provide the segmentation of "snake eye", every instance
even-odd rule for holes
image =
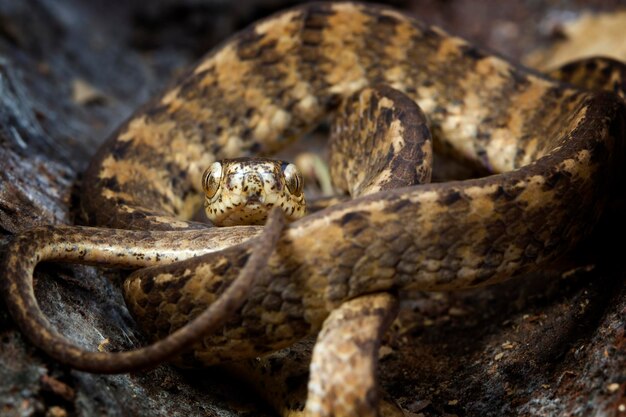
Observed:
[[[222,175],[222,164],[219,162],[215,162],[207,168],[203,174],[202,182],[202,186],[204,191],[207,198],[211,198],[215,196],[219,188],[220,182]]]
[[[290,163],[283,167],[283,173],[287,187],[294,196],[298,196],[302,194],[303,186],[303,179],[301,174],[298,170],[294,164]]]

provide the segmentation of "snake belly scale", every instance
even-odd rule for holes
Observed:
[[[133,115],[99,151],[85,177],[80,206],[90,224],[102,229],[48,228],[32,232],[40,241],[25,238],[8,254],[7,268],[11,279],[3,283],[8,304],[17,321],[28,327],[37,302],[21,302],[16,289],[32,278],[18,268],[17,257],[28,255],[42,241],[76,242],[76,261],[105,262],[81,251],[80,242],[115,243],[116,237],[141,236],[166,251],[174,241],[141,230],[167,230],[168,236],[189,242],[189,236],[204,236],[206,253],[180,263],[142,269],[132,274],[124,284],[125,299],[133,315],[151,337],[159,339],[184,326],[224,294],[252,256],[260,226],[212,229],[190,220],[202,203],[202,171],[218,159],[270,154],[317,125],[347,97],[368,86],[386,84],[402,92],[415,101],[427,115],[436,150],[454,154],[486,169],[491,175],[471,180],[421,185],[373,193],[312,214],[285,227],[267,260],[267,272],[258,278],[237,314],[229,318],[219,333],[207,335],[177,362],[187,365],[209,365],[277,350],[321,328],[324,319],[343,302],[364,295],[408,289],[449,290],[490,284],[536,268],[562,254],[592,231],[616,182],[623,178],[625,115],[624,102],[616,94],[585,91],[522,68],[387,7],[352,3],[311,3],[276,15],[237,34],[203,59],[167,91]],[[393,149],[399,153],[404,143],[396,142]],[[78,351],[69,356],[68,362],[82,354]],[[623,91],[623,85],[615,83],[615,92]],[[149,265],[143,258],[135,266]],[[124,232],[107,228],[137,230]]]

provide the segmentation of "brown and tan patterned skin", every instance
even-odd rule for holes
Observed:
[[[378,293],[349,300],[333,311],[325,321],[313,350],[305,411],[305,416],[318,416],[322,417],[358,415],[364,417],[375,417],[380,414],[388,416],[379,412],[378,375],[377,369],[379,349],[383,335],[395,316],[398,301],[394,295],[387,293]]]
[[[268,214],[273,207],[280,207],[289,222],[303,217],[306,212],[306,200],[302,189],[303,181],[301,175],[295,166],[287,162],[262,158],[236,158],[222,160],[214,163],[205,170],[202,180],[202,184],[205,195],[204,211],[207,217],[214,225],[221,226],[252,225],[261,225],[266,222]]]
[[[155,269],[147,268],[134,273],[124,284],[126,302],[148,334],[158,340],[184,325],[218,299],[238,275],[256,247],[253,241],[226,247],[259,233],[260,227],[213,229],[188,221],[201,204],[201,171],[217,159],[274,152],[317,124],[345,98],[369,85],[388,84],[417,102],[427,116],[436,148],[481,165],[493,175],[473,180],[422,185],[375,193],[315,213],[287,226],[267,261],[268,273],[259,277],[242,307],[218,333],[209,335],[178,361],[183,364],[212,364],[276,350],[320,329],[325,318],[343,302],[367,294],[408,289],[447,290],[485,285],[537,268],[564,253],[593,230],[617,181],[623,179],[625,104],[616,94],[581,90],[524,69],[387,7],[349,3],[312,3],[277,15],[245,30],[208,55],[180,81],[130,119],[99,152],[86,176],[81,205],[91,225],[132,229],[183,230],[182,242],[193,232],[225,250]],[[14,318],[28,332],[38,331],[32,317],[40,313],[29,289],[26,302],[16,293],[32,283],[31,271],[15,259],[32,254],[34,238],[44,240],[48,246],[65,242],[69,251],[58,256],[76,261],[100,262],[108,260],[81,246],[85,241],[115,247],[109,252],[143,267],[140,244],[128,247],[133,238],[157,242],[156,253],[172,246],[160,237],[90,229],[63,229],[63,235],[53,228],[33,232],[9,253],[3,291]],[[108,354],[75,350],[55,357],[93,371],[119,372],[131,368],[130,362],[117,362]]]
[[[407,96],[388,86],[377,86],[373,88],[366,88],[349,98],[343,101],[332,124],[329,145],[330,164],[331,174],[335,187],[349,194],[353,198],[382,191],[430,182],[432,174],[432,142],[425,115],[417,105]]]
[[[612,58],[600,57],[582,59],[565,65],[548,72],[549,76],[576,86],[592,90],[600,90],[611,91],[626,100],[626,66]]]
[[[267,150],[310,126],[307,120],[318,120],[339,98],[371,84],[386,83],[414,98],[427,115],[438,147],[449,148],[499,174],[469,181],[422,185],[370,195],[313,214],[289,225],[269,263],[271,272],[237,316],[217,335],[209,335],[188,361],[211,364],[279,349],[318,329],[329,312],[348,299],[367,293],[397,289],[447,290],[483,285],[538,267],[570,248],[591,231],[602,210],[623,154],[624,103],[612,94],[581,91],[516,67],[436,29],[428,28],[388,8],[343,3],[338,5],[316,4],[286,12],[239,35],[198,65],[195,84],[214,86],[228,104],[211,112],[230,112],[239,102],[241,109],[253,109],[254,116],[239,115],[244,127],[251,120],[283,120],[275,115],[288,110],[291,123],[249,146]],[[160,339],[205,308],[235,276],[250,252],[245,245],[195,259],[183,268],[167,265],[160,274],[147,268],[132,275],[125,285],[128,305],[149,334]],[[163,96],[180,108],[193,101],[180,86]],[[223,135],[246,139],[245,128],[235,123],[234,133],[215,128]],[[228,99],[233,84],[247,93]],[[220,67],[227,66],[229,83],[222,85]],[[277,114],[259,119],[256,112],[273,110]],[[230,119],[226,114],[213,120]]]
[[[344,100],[332,123],[330,139],[330,163],[333,177],[339,188],[345,190],[354,198],[392,189],[429,183],[431,179],[433,162],[431,134],[426,125],[426,117],[414,101],[400,92],[388,86],[366,88]],[[322,417],[358,415],[364,417],[403,415],[396,405],[384,401],[380,404],[377,375],[378,353],[382,338],[397,312],[398,298],[393,291],[367,294],[346,301],[332,311],[324,321],[312,353],[304,415]],[[369,168],[358,167],[359,163]],[[361,146],[354,146],[355,141]]]
[[[360,296],[342,303],[326,318],[313,347],[312,339],[300,342],[276,354],[228,365],[229,369],[239,374],[249,381],[281,415],[286,417],[307,416],[321,417],[350,415],[395,417],[404,415],[397,405],[385,399],[380,400],[377,380],[378,351],[382,337],[397,311],[397,295],[386,292]],[[349,193],[352,198],[385,190],[429,182],[432,174],[432,138],[426,126],[426,118],[414,101],[389,86],[367,87],[343,101],[332,122],[329,139],[331,163],[336,187]],[[366,170],[359,170],[353,161],[365,161]],[[355,141],[362,146],[354,146]]]

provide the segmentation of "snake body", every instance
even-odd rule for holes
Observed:
[[[363,294],[400,289],[448,290],[489,284],[536,268],[562,254],[591,231],[602,212],[623,158],[623,102],[613,95],[580,90],[511,65],[437,29],[431,29],[386,7],[341,4],[313,4],[281,14],[238,35],[200,63],[186,81],[193,86],[212,86],[201,93],[180,85],[160,99],[169,119],[195,112],[216,94],[230,104],[211,109],[214,126],[211,144],[241,142],[244,149],[267,151],[310,127],[335,106],[339,97],[348,96],[367,85],[386,83],[410,96],[428,115],[437,148],[456,153],[495,173],[480,179],[415,186],[368,195],[311,215],[289,225],[268,262],[270,272],[238,315],[219,335],[209,336],[190,360],[210,364],[279,349],[318,329],[329,312],[346,300]],[[232,281],[251,252],[247,244],[217,254],[195,258],[183,267],[167,266],[161,272],[145,269],[134,274],[125,283],[126,302],[148,333],[160,339],[202,310]],[[141,138],[161,128],[160,122],[134,132],[133,123],[144,125],[145,115],[134,118],[122,136]],[[182,135],[187,124],[181,123],[180,131],[166,131],[171,135]],[[228,156],[229,147],[220,147],[216,156]],[[230,131],[219,123],[230,119]],[[232,109],[240,108],[234,124]]]
[[[431,28],[388,7],[351,3],[311,3],[276,15],[244,30],[207,55],[177,83],[130,118],[99,151],[86,174],[80,204],[89,223],[99,228],[48,228],[36,230],[18,239],[7,255],[7,279],[3,283],[6,301],[20,326],[32,334],[48,324],[31,296],[32,267],[42,258],[140,267],[171,263],[134,272],[124,283],[125,300],[134,316],[150,336],[160,340],[186,324],[218,299],[238,276],[259,245],[251,237],[260,234],[261,227],[210,228],[191,220],[202,203],[202,170],[219,159],[275,152],[314,127],[350,96],[368,86],[386,84],[414,99],[427,116],[436,150],[449,153],[482,168],[489,175],[475,179],[380,190],[368,188],[367,177],[356,183],[368,195],[319,211],[287,226],[266,258],[266,271],[255,283],[244,303],[217,334],[208,335],[177,361],[185,365],[209,365],[277,350],[320,329],[328,314],[348,300],[377,293],[397,293],[407,289],[448,290],[486,285],[538,268],[567,251],[594,229],[616,184],[623,179],[626,106],[617,94],[581,89],[516,66],[436,28]],[[71,348],[50,330],[37,344],[57,346],[55,356],[71,363],[87,357],[85,351]],[[129,369],[129,361],[118,366],[106,353],[91,353],[83,369],[114,371]],[[608,64],[603,85],[623,95],[624,80],[613,76],[624,68]],[[376,152],[360,152],[361,157],[344,167],[347,172],[376,160]],[[392,145],[393,155],[401,155],[406,143],[399,139]],[[181,246],[197,257],[181,262]],[[409,134],[410,127],[398,121],[392,128]],[[353,147],[365,147],[367,142],[356,137]],[[405,173],[424,178],[415,166]]]

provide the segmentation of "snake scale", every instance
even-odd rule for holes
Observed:
[[[91,227],[49,227],[36,229],[16,238],[7,255],[3,294],[14,319],[34,343],[59,360],[88,371],[119,372],[151,365],[137,354],[88,352],[77,348],[53,330],[35,302],[32,286],[32,270],[41,259],[146,268],[133,272],[123,286],[128,307],[149,336],[160,340],[209,309],[211,314],[228,304],[212,328],[222,324],[221,331],[207,335],[189,351],[174,360],[182,365],[210,365],[275,351],[319,330],[330,313],[349,300],[378,293],[399,293],[407,289],[450,290],[491,284],[539,267],[565,253],[593,230],[617,184],[623,180],[625,118],[623,65],[605,59],[561,69],[551,75],[574,83],[583,73],[584,89],[520,67],[435,28],[431,28],[389,7],[354,3],[310,3],[266,19],[237,34],[209,54],[163,94],[136,112],[101,148],[85,174],[80,208]],[[319,124],[347,98],[367,86],[389,85],[414,100],[427,116],[435,149],[481,167],[488,175],[481,178],[382,190],[368,189],[364,196],[319,211],[283,227],[275,217],[261,237],[277,241],[263,252],[259,226],[211,228],[191,220],[202,204],[202,171],[218,159],[273,153]],[[248,291],[235,294],[240,304],[223,301],[234,293],[232,281],[250,283]],[[363,156],[342,168],[354,171],[368,162]],[[263,257],[263,273],[252,280],[250,271],[258,268]],[[405,143],[393,142],[393,152],[400,153]],[[400,123],[391,126],[399,132],[409,128]],[[364,142],[355,140],[352,146],[361,148]],[[613,90],[598,93],[587,88]]]

